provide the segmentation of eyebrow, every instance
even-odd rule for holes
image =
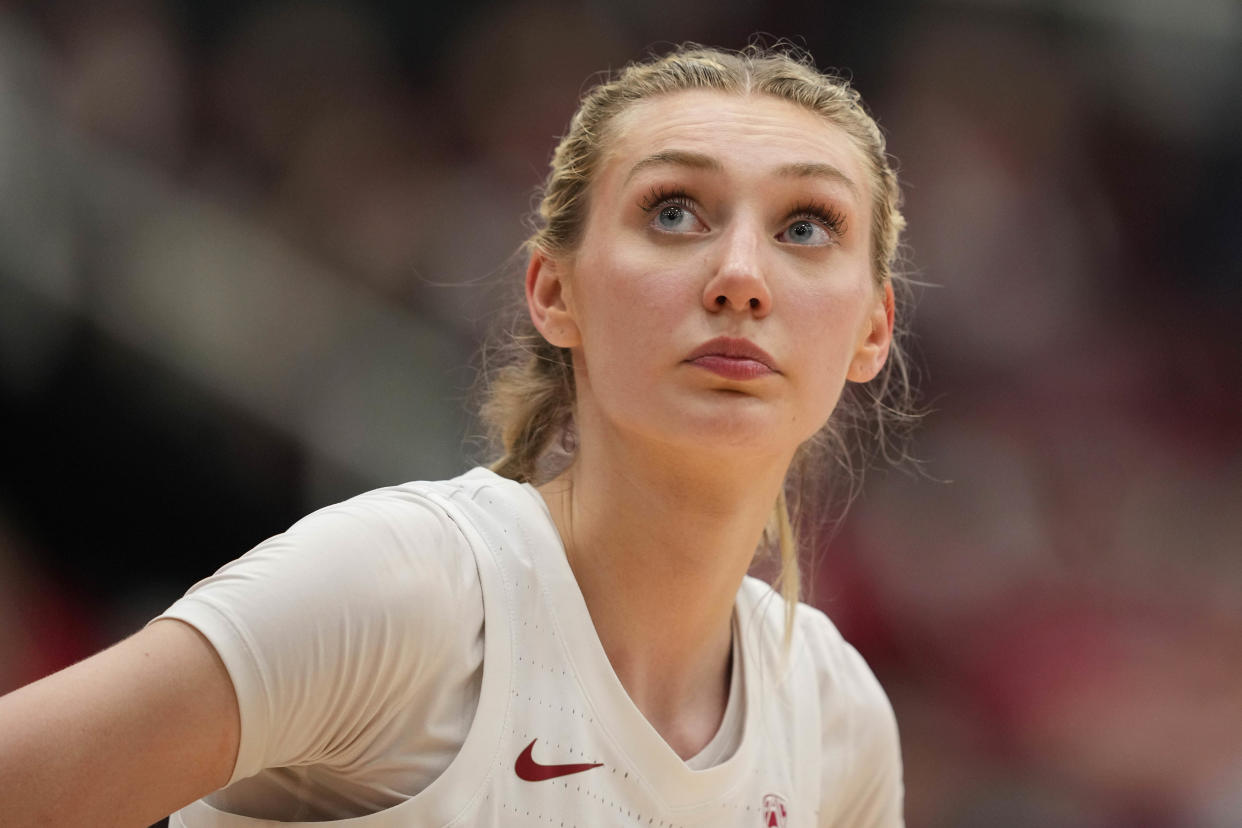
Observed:
[[[638,161],[631,169],[626,179],[626,184],[639,172],[650,167],[665,166],[678,166],[720,172],[723,168],[719,161],[710,156],[700,153],[678,150],[669,150],[652,154]]]
[[[803,178],[815,178],[827,180],[842,184],[856,197],[859,193],[857,185],[844,172],[832,165],[819,162],[801,162],[783,165],[776,170],[777,175],[782,177]]]
[[[637,174],[644,169],[661,166],[678,166],[718,172],[723,170],[723,166],[717,159],[705,154],[680,150],[668,150],[655,153],[640,160],[631,169],[626,178],[626,184]],[[822,179],[841,184],[857,197],[860,191],[853,180],[838,168],[830,164],[819,162],[796,162],[782,165],[775,170],[776,176],[788,178],[807,178]]]

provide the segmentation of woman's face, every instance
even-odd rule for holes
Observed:
[[[579,249],[568,259],[552,261],[535,256],[526,281],[536,324],[553,344],[572,348],[578,397],[579,438],[585,443],[598,428],[602,439],[646,439],[687,448],[719,448],[788,455],[826,423],[847,378],[862,382],[874,376],[886,358],[891,331],[891,290],[875,286],[870,269],[870,186],[861,155],[846,132],[792,103],[764,95],[742,96],[710,91],[686,91],[643,101],[623,113],[612,125],[609,150],[590,191],[590,207]]]

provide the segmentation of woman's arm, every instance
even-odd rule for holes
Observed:
[[[239,741],[239,713],[233,686],[225,667],[210,644],[191,626],[169,619],[154,622],[130,638],[86,660],[0,698],[0,793],[6,826],[146,826],[227,783],[232,772]]]

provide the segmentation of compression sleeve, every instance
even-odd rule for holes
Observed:
[[[433,780],[461,746],[477,697],[477,683],[482,657],[482,595],[471,549],[451,518],[409,486],[375,491],[314,513],[197,584],[161,617],[177,618],[199,629],[219,652],[237,691],[241,720],[240,747],[230,784],[267,768],[316,764],[346,772],[395,749],[405,755],[405,778],[379,781],[384,788],[409,794]]]

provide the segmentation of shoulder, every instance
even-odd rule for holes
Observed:
[[[818,678],[822,728],[822,813],[835,811],[836,817],[831,824],[858,826],[900,826],[902,822],[903,780],[900,743],[896,719],[889,699],[864,658],[847,642],[823,612],[804,605],[798,605],[798,626]]]
[[[235,564],[251,559],[294,557],[300,566],[321,564],[348,577],[350,573],[383,575],[377,581],[406,594],[404,587],[412,583],[427,586],[427,577],[445,568],[474,570],[469,540],[461,528],[467,517],[477,522],[480,510],[471,506],[483,498],[495,505],[491,510],[496,521],[522,519],[521,508],[529,509],[530,498],[521,485],[479,468],[447,481],[418,481],[372,490],[308,514],[280,534],[258,545]]]
[[[398,711],[421,711],[419,699],[438,699],[441,686],[454,690],[468,683],[482,658],[483,601],[475,551],[460,527],[457,500],[478,486],[472,473],[451,481],[410,483],[370,491],[313,512],[195,585],[163,615],[181,620],[198,629],[216,649],[232,679],[240,707],[242,742],[233,779],[267,768],[316,761],[345,761]]]
[[[261,603],[261,616],[282,609],[293,617],[308,612],[321,613],[331,607],[353,606],[356,611],[383,610],[389,602],[385,598],[403,602],[411,595],[425,593],[432,599],[451,582],[467,578],[474,569],[470,548],[450,513],[433,495],[442,484],[417,482],[370,491],[313,511],[282,532],[268,538],[189,589],[187,599],[226,597],[241,609],[251,600]]]
[[[237,639],[240,652],[268,655],[275,663],[307,642],[339,643],[344,655],[360,643],[359,638],[381,640],[392,634],[427,632],[466,617],[482,616],[475,558],[444,497],[458,488],[449,482],[416,482],[373,490],[312,512],[285,531],[265,540],[194,585],[166,614],[197,626],[220,650],[228,639]],[[423,636],[423,654],[435,636]]]
[[[453,479],[441,481],[416,481],[372,490],[310,513],[290,527],[289,533],[321,532],[347,542],[357,531],[368,531],[399,542],[410,532],[451,532],[451,526],[468,512],[472,515],[492,513],[496,520],[538,518],[536,501],[532,496],[530,487],[500,476],[481,466]]]
[[[416,481],[372,490],[314,511],[293,524],[286,533],[308,538],[320,537],[348,546],[357,545],[359,539],[401,545],[412,540],[423,544],[430,538],[451,539],[454,535],[453,525],[460,504],[476,497],[487,488],[505,492],[511,498],[515,496],[514,487],[521,488],[519,484],[503,479],[484,469],[475,469],[459,477],[444,481]]]
[[[448,481],[418,481],[372,490],[308,514],[283,532],[269,538],[190,588],[186,598],[200,600],[220,596],[241,610],[253,602],[256,616],[271,616],[284,609],[289,617],[316,616],[329,607],[347,605],[362,613],[390,610],[409,620],[451,608],[466,594],[478,593],[478,576],[472,543],[463,530],[468,506],[485,490],[491,500],[513,504],[534,503],[523,486],[482,469],[477,469]],[[496,510],[496,521],[524,519],[517,506]],[[411,602],[411,597],[426,598],[425,602]]]
[[[846,640],[823,611],[800,602],[795,608],[792,640],[788,656],[790,668],[806,670],[813,674],[823,699],[831,701],[833,706],[847,709],[870,708],[891,717],[891,708],[884,692],[867,663],[854,647]],[[738,605],[753,617],[752,623],[768,652],[782,652],[785,632],[786,603],[780,594],[763,581],[748,576],[744,581]]]
[[[464,528],[481,520],[473,504],[484,491],[493,503],[535,504],[526,487],[482,469],[477,469],[448,481],[417,481],[370,491],[310,513],[283,532],[269,538],[193,586],[169,613],[205,631],[212,617],[221,617],[245,639],[263,637],[277,650],[293,640],[339,638],[348,651],[359,635],[417,634],[424,657],[432,655],[438,641],[451,642],[454,637],[429,634],[455,625],[482,625],[482,598],[476,546],[478,535]],[[496,524],[538,519],[512,508],[492,508]],[[257,641],[244,641],[247,649],[259,646]]]
[[[862,826],[893,826],[901,824],[902,776],[898,729],[892,706],[868,664],[822,611],[801,603],[795,608],[793,636],[788,656],[788,669],[802,677],[797,685],[806,689],[803,696],[817,699],[820,730],[820,768],[823,824]],[[771,652],[783,646],[785,601],[765,584],[748,578],[744,588],[753,606],[762,608],[760,623]],[[812,694],[809,682],[813,682],[817,692]]]
[[[875,717],[892,719],[891,708],[882,687],[864,658],[843,636],[823,611],[805,604],[798,604],[795,616],[795,635],[813,666],[820,683],[821,694],[848,709],[871,711]]]

